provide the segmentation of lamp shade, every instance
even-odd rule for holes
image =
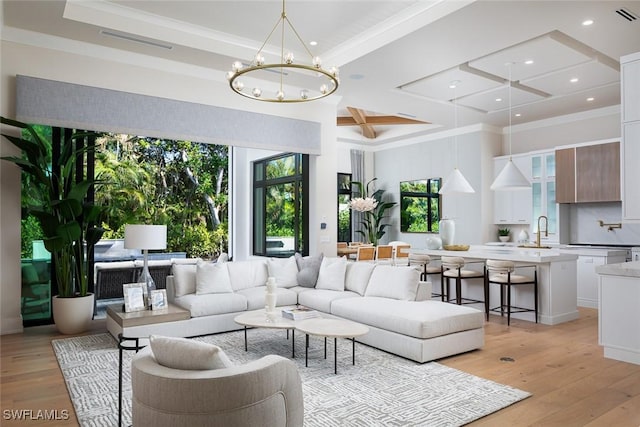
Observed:
[[[125,232],[124,247],[127,249],[138,249],[147,250],[166,249],[167,243],[167,225],[161,225],[129,224],[125,224]]]
[[[468,193],[476,193],[472,187],[460,171],[456,167],[454,169],[447,178],[439,191],[439,194],[445,194]]]
[[[495,179],[490,188],[495,191],[508,190],[527,189],[531,187],[531,183],[522,173],[513,162],[510,158],[505,166]]]

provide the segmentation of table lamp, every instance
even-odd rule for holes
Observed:
[[[167,229],[166,225],[125,224],[125,230],[124,247],[127,249],[139,249],[143,250],[144,258],[144,263],[143,270],[139,279],[140,282],[144,282],[146,286],[147,298],[150,302],[150,297],[151,291],[156,289],[155,284],[148,268],[148,250],[166,249],[167,243]]]

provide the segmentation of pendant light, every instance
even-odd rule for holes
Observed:
[[[512,78],[511,74],[513,62],[505,64],[509,66],[508,97],[509,95],[509,130],[508,134],[509,148],[509,160],[505,166],[495,179],[490,188],[495,191],[512,190],[527,189],[531,187],[531,183],[517,167],[512,160],[512,100],[511,96]]]
[[[457,133],[454,137],[455,160],[456,164],[453,171],[449,174],[439,192],[439,194],[450,194],[471,193],[475,193],[475,191],[457,167],[458,156]],[[449,87],[454,90],[454,95],[453,99],[454,105],[454,124],[455,132],[457,132],[457,96],[456,98],[455,90],[460,81],[452,81]]]

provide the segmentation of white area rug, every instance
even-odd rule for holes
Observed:
[[[420,364],[356,343],[356,365],[352,366],[350,341],[338,339],[338,375],[333,374],[333,340],[328,341],[328,359],[324,359],[323,339],[311,337],[308,368],[304,366],[304,334],[297,333],[296,338],[296,359],[303,382],[306,426],[460,426],[506,407],[527,397],[529,393],[490,381],[435,363]],[[57,340],[52,342],[81,426],[116,426],[118,418],[118,352],[116,342],[108,333]],[[244,336],[242,331],[219,334],[194,339],[219,345],[235,363],[244,363],[271,353],[291,357],[291,342],[284,331],[254,329],[248,331],[249,352],[244,352]],[[124,384],[123,425],[130,425],[131,413],[130,360],[135,352],[124,352]]]

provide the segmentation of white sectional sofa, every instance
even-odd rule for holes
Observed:
[[[411,267],[400,267],[362,262],[349,262],[344,258],[324,258],[320,256],[277,259],[254,259],[247,261],[221,263],[174,264],[173,275],[167,277],[167,295],[172,303],[190,311],[191,319],[160,324],[141,326],[134,332],[139,336],[161,333],[165,335],[188,337],[241,329],[233,320],[242,311],[264,308],[265,284],[269,276],[275,277],[278,283],[277,306],[304,305],[332,316],[348,319],[368,325],[371,332],[358,338],[359,342],[420,362],[424,362],[480,348],[484,345],[484,313],[473,308],[430,300],[431,286],[430,282],[419,282],[419,272]]]

